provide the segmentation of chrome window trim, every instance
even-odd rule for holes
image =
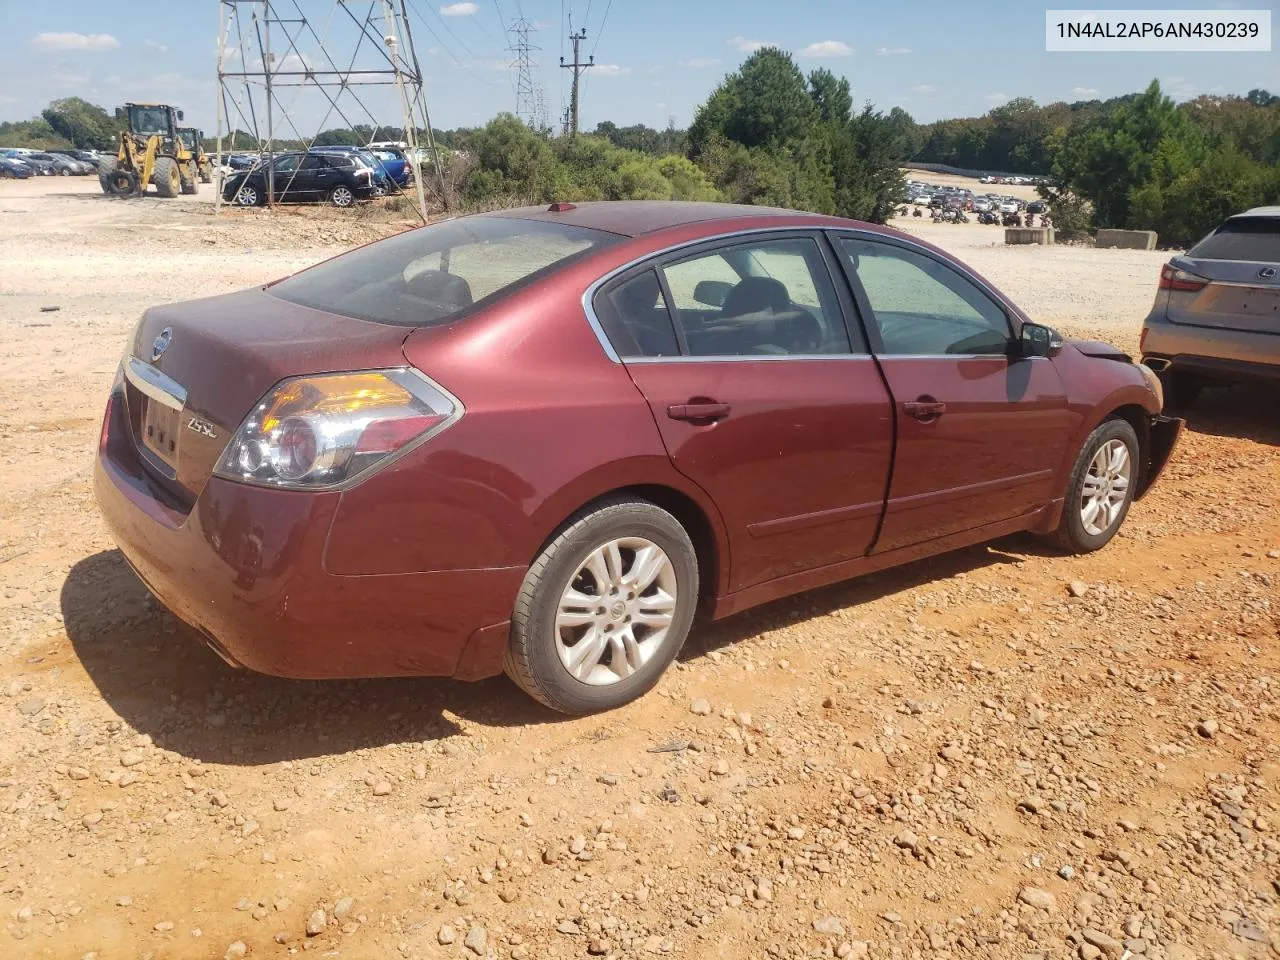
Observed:
[[[187,390],[173,379],[154,367],[135,357],[130,357],[125,366],[125,377],[132,385],[147,397],[171,409],[180,412],[184,409],[187,397]]]
[[[709,362],[800,361],[830,361],[867,360],[874,359],[873,355],[866,353],[844,353],[840,354],[801,354],[691,355],[642,357],[628,358],[625,363],[632,364]]]
[[[609,360],[621,365],[623,360],[612,345],[593,306],[594,297],[602,287],[624,272],[649,261],[655,261],[677,251],[694,246],[762,234],[778,234],[790,232],[820,232],[837,238],[841,235],[908,246],[933,259],[938,259],[937,252],[905,234],[886,235],[853,227],[824,224],[810,224],[745,229],[686,241],[642,255],[612,269],[588,286],[581,301],[589,325]],[[848,354],[832,355],[693,356],[669,357],[643,357],[627,358],[626,363],[723,360],[798,359],[840,359],[859,356],[902,357],[907,355]],[[957,272],[1000,306],[1010,324],[1012,334],[1016,339],[1015,320],[1020,327],[1022,320],[1016,313],[1017,308],[1000,293],[959,262],[948,261],[944,264]],[[1003,354],[963,355],[947,354],[913,355],[910,359],[963,359],[999,357]]]

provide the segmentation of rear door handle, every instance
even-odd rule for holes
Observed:
[[[915,401],[904,402],[903,409],[906,414],[922,421],[930,421],[936,419],[946,412],[946,404],[929,397],[923,397]]]
[[[670,419],[685,421],[714,421],[727,417],[731,410],[730,405],[722,403],[706,402],[696,402],[683,404],[669,405],[666,411]]]

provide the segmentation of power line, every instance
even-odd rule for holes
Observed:
[[[474,79],[486,86],[493,86],[493,82],[478,75],[465,63],[457,57],[440,35],[435,31],[419,10],[413,0],[409,0],[411,9],[418,17],[424,27],[453,61]],[[475,54],[471,54],[476,60]]]

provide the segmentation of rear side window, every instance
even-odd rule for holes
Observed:
[[[621,239],[615,234],[563,224],[506,217],[478,216],[449,221],[409,231],[352,251],[274,284],[268,291],[281,299],[323,311],[371,321],[409,326],[429,326],[451,321],[476,305]]]
[[[608,338],[621,358],[679,356],[680,350],[669,311],[655,272],[650,269],[607,287],[595,300],[594,304]]]
[[[1227,221],[1187,252],[1189,256],[1202,259],[1229,260],[1274,263],[1280,262],[1280,217],[1237,217]]]

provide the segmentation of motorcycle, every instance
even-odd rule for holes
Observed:
[[[978,214],[978,223],[986,225],[999,225],[1001,219],[999,214],[993,211],[985,211]]]

